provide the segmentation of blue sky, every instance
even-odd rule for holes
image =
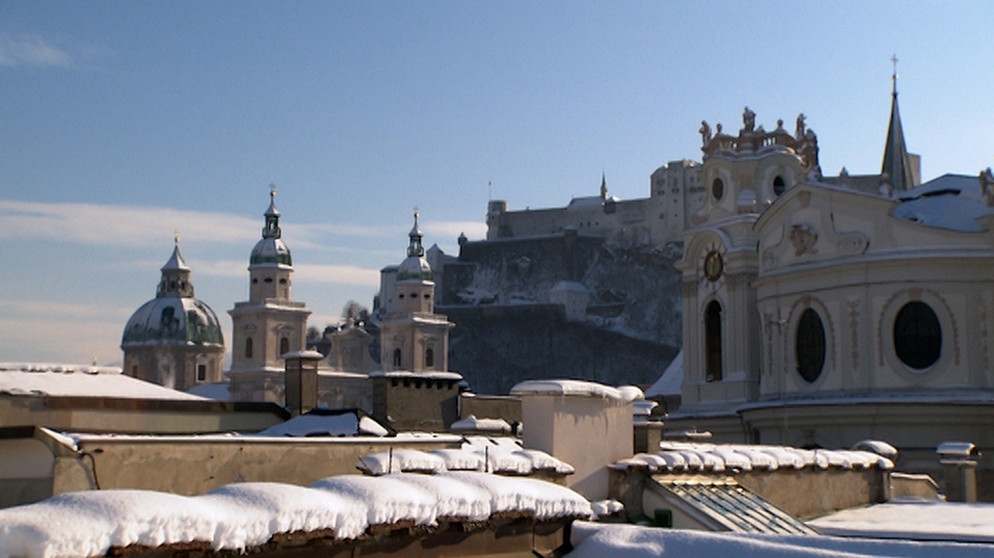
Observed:
[[[380,269],[403,259],[413,207],[419,206],[427,242],[455,255],[457,235],[482,238],[488,191],[514,208],[564,206],[572,196],[597,194],[603,171],[612,194],[625,199],[647,197],[649,174],[669,160],[700,159],[698,128],[702,119],[737,130],[746,104],[769,129],[782,117],[789,127],[801,111],[818,134],[823,170],[834,175],[844,164],[853,174],[879,171],[890,100],[891,55],[897,53],[901,109],[910,151],[921,153],[924,179],[948,172],[974,174],[994,163],[994,76],[993,4],[981,2],[222,2],[57,2],[6,0],[0,11],[0,361],[120,362],[119,338],[129,314],[152,296],[176,230],[198,294],[223,318],[226,338],[231,336],[226,311],[248,296],[247,258],[261,231],[270,183],[276,183],[285,239],[295,259],[294,298],[307,303],[319,328],[336,321],[350,298],[371,307]]]

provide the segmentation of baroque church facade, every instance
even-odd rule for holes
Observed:
[[[669,418],[670,429],[707,429],[720,440],[816,447],[845,447],[867,438],[884,439],[901,449],[903,465],[934,466],[936,445],[949,440],[965,440],[994,449],[994,363],[991,358],[994,285],[994,177],[989,169],[976,176],[944,175],[919,185],[918,157],[907,153],[895,90],[881,173],[871,177],[823,177],[818,164],[816,138],[799,118],[796,134],[758,129],[748,108],[737,137],[703,134],[701,180],[707,187],[707,199],[697,213],[699,223],[685,232],[682,288],[684,343],[680,410]]]

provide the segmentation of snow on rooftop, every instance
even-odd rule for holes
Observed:
[[[461,375],[453,372],[427,371],[418,373],[400,370],[392,371],[375,371],[368,374],[369,378],[377,377],[422,379],[441,380],[450,380],[459,381],[463,379]]]
[[[940,500],[901,499],[866,507],[843,510],[808,522],[823,534],[853,537],[861,537],[982,542],[994,543],[994,503],[951,503]]]
[[[256,436],[271,436],[304,437],[327,436],[334,437],[369,436],[384,437],[390,433],[385,428],[373,419],[367,416],[360,416],[355,412],[344,412],[337,414],[314,413],[297,416],[283,423],[279,424],[257,433]]]
[[[457,432],[467,431],[468,432],[481,432],[510,433],[512,429],[510,424],[506,421],[502,419],[479,419],[473,415],[471,415],[465,419],[457,420],[450,425],[450,430]]]
[[[549,395],[572,396],[595,397],[627,403],[641,398],[642,394],[641,390],[632,386],[626,386],[622,388],[616,388],[596,383],[578,380],[556,379],[532,380],[522,382],[514,386],[510,391],[511,395]]]
[[[681,386],[683,379],[683,352],[682,348],[660,377],[656,381],[653,385],[648,388],[645,393],[646,397],[674,395],[681,395]]]
[[[337,540],[356,539],[373,526],[408,522],[433,528],[441,520],[479,521],[498,514],[512,514],[539,519],[590,517],[591,505],[580,495],[565,487],[540,480],[461,472],[432,477],[407,474],[373,477],[350,475],[323,479],[306,488],[274,483],[241,483],[228,485],[201,496],[186,496],[143,490],[113,490],[66,493],[35,504],[0,510],[0,558],[82,557],[104,555],[111,547],[144,546],[205,542],[213,549],[243,550],[266,543],[276,534],[330,530]]]
[[[119,367],[108,367],[76,365],[16,363],[0,363],[0,393],[15,395],[30,395],[64,397],[103,397],[145,399],[191,400],[204,401],[202,397],[174,390],[155,384],[124,375]]]
[[[978,558],[992,556],[994,545],[947,542],[920,542],[904,540],[860,539],[809,535],[777,535],[746,533],[721,533],[685,530],[652,528],[620,524],[601,524],[581,521],[572,523],[571,541],[574,548],[564,558],[602,558],[606,556],[622,556],[626,558],[698,558],[708,556],[733,556],[737,558],[864,558],[875,557],[932,558],[940,556],[955,556],[959,558]]]
[[[546,471],[564,475],[574,473],[574,467],[542,451],[522,448],[515,440],[499,442],[484,437],[467,438],[461,449],[443,449],[428,451],[396,449],[363,456],[355,463],[358,469],[371,475],[381,475],[400,472],[423,472],[438,473],[448,471],[482,471],[508,475],[531,475],[541,471]]]
[[[658,454],[641,453],[629,458],[617,461],[612,467],[616,469],[642,468],[650,472],[713,472],[816,468],[866,469],[874,467],[886,470],[893,469],[894,465],[891,460],[877,453],[863,450],[807,450],[782,446],[672,442],[662,442]]]
[[[976,232],[985,230],[975,219],[994,213],[994,208],[989,207],[983,202],[978,178],[961,175],[946,174],[923,184],[899,196],[900,204],[892,211],[895,217],[934,227],[967,232]]]

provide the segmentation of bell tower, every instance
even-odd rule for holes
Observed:
[[[229,311],[233,324],[231,369],[226,373],[230,381],[231,398],[235,400],[284,402],[284,363],[282,354],[303,350],[306,342],[306,320],[310,313],[304,303],[291,300],[293,266],[291,252],[283,241],[279,223],[280,215],[275,203],[275,187],[271,185],[269,206],[264,215],[265,220],[261,238],[250,253],[249,269],[249,301],[236,303],[234,308]]]

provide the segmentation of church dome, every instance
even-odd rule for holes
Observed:
[[[412,256],[407,258],[398,266],[397,270],[396,281],[416,280],[420,281],[427,280],[432,280],[432,271],[428,261],[424,256]]]
[[[289,250],[281,238],[263,238],[257,242],[250,255],[250,265],[255,266],[268,264],[273,265],[279,265],[292,266],[292,258]]]
[[[161,270],[161,278],[155,298],[142,305],[129,319],[122,336],[122,348],[144,345],[179,344],[212,345],[224,346],[218,319],[214,311],[205,303],[194,297],[194,289],[190,280],[191,270],[184,262],[178,247],[179,240],[177,236],[173,253]]]
[[[124,330],[122,338],[122,347],[142,345],[180,344],[211,345],[223,346],[222,331],[216,313],[205,303],[196,298],[166,297],[158,297],[145,303],[131,316]]]

